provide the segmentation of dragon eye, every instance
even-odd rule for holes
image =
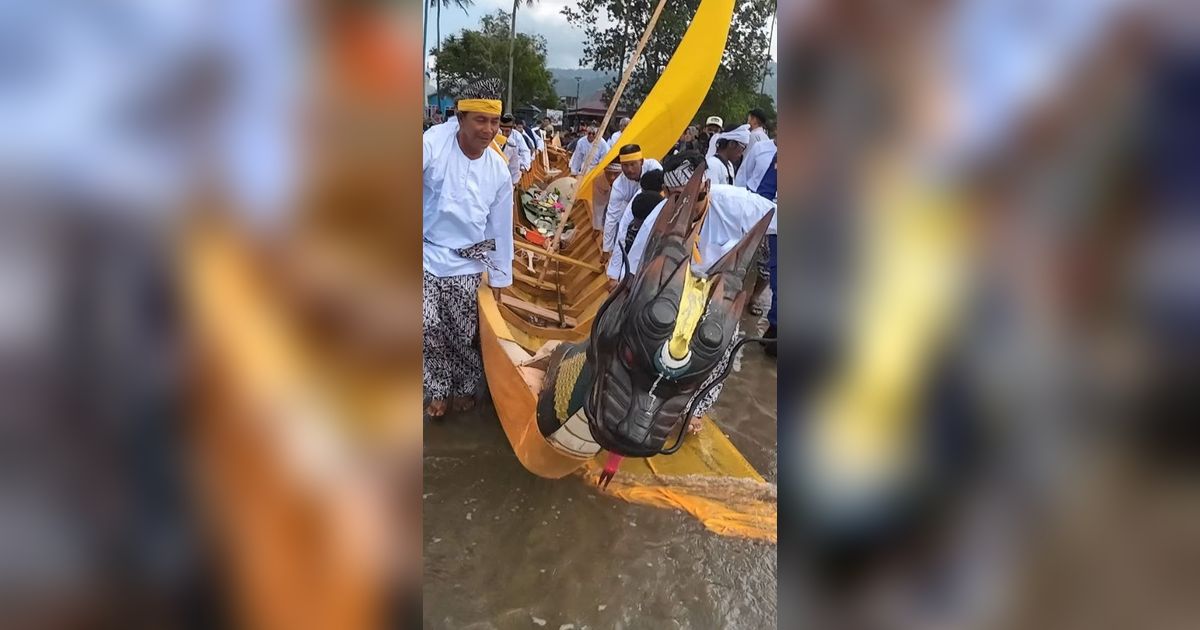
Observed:
[[[665,328],[670,326],[675,322],[677,315],[677,311],[675,306],[670,300],[659,298],[650,303],[646,308],[647,317],[656,326],[660,328]]]
[[[626,344],[622,344],[622,357],[627,367],[633,368],[634,363],[634,355],[632,349]]]
[[[723,332],[720,325],[712,321],[708,321],[701,324],[697,331],[697,337],[701,344],[706,347],[714,349],[719,347],[723,339]]]

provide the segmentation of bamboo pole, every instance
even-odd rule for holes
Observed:
[[[635,67],[661,15],[667,0],[660,0],[624,72],[604,117],[600,129],[599,136],[606,129],[619,102]],[[547,251],[557,249],[570,213],[568,210],[561,219],[553,237],[547,244]],[[584,161],[584,168],[587,169],[597,149],[597,144],[593,142]],[[544,266],[538,279],[543,280],[548,267]]]

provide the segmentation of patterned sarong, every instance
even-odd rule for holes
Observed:
[[[423,279],[423,380],[425,396],[432,400],[445,400],[452,396],[473,396],[483,376],[481,356],[477,347],[478,319],[477,293],[482,274],[440,277],[425,272]]]

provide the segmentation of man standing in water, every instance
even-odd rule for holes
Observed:
[[[618,158],[622,174],[615,179],[606,208],[604,223],[604,237],[602,245],[603,258],[606,263],[617,242],[617,230],[622,217],[631,201],[640,191],[640,180],[643,174],[652,170],[661,170],[662,166],[657,160],[644,158],[641,148],[638,144],[627,144],[620,148]]]
[[[471,409],[482,374],[482,359],[474,343],[478,328],[477,291],[484,271],[498,301],[500,289],[512,283],[513,239],[512,181],[505,158],[494,144],[502,111],[500,81],[490,79],[468,87],[457,104],[455,119],[426,131],[423,140],[423,386],[429,402],[425,412],[433,418],[444,416],[451,402],[455,411]]]

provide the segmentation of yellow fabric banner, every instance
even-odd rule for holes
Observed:
[[[695,116],[708,93],[722,59],[733,14],[734,0],[703,0],[689,28],[661,76],[621,136],[621,144],[639,144],[646,155],[660,160],[675,144]],[[585,175],[577,188],[580,198],[591,198],[591,180],[603,172],[604,167],[617,157],[619,147],[612,147],[607,155],[598,162],[598,166]]]

